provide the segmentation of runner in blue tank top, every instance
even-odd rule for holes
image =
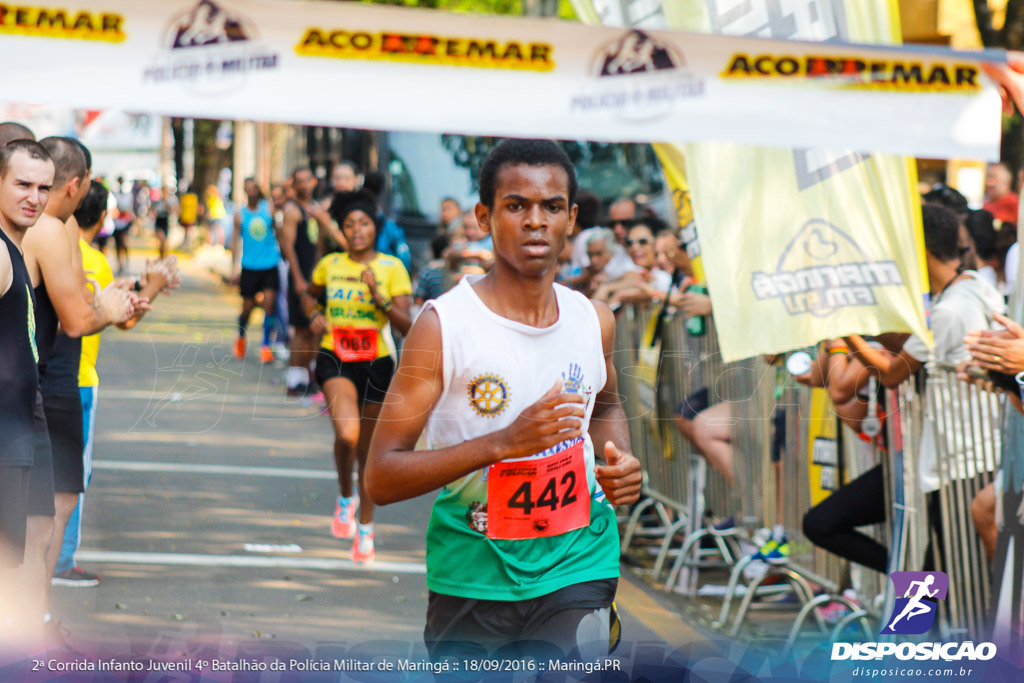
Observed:
[[[247,202],[236,214],[232,249],[236,271],[240,261],[241,269],[239,277],[240,292],[243,299],[242,309],[238,323],[239,333],[234,352],[237,359],[244,359],[246,348],[246,330],[252,310],[258,305],[264,309],[263,338],[260,357],[262,364],[274,361],[274,355],[270,347],[272,335],[276,325],[275,301],[280,288],[280,280],[277,266],[281,256],[275,232],[273,216],[255,179],[247,178],[244,184]]]

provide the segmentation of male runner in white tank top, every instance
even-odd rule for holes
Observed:
[[[641,485],[640,463],[631,453],[626,418],[618,398],[613,361],[615,319],[609,308],[555,283],[558,255],[575,226],[576,173],[561,147],[550,141],[506,140],[491,151],[482,168],[476,216],[482,229],[493,236],[496,264],[486,276],[469,276],[447,294],[431,302],[412,326],[380,417],[365,472],[367,492],[380,506],[439,490],[427,532],[427,581],[430,591],[425,638],[432,658],[485,656],[499,650],[540,657],[575,656],[590,660],[608,653],[612,604],[619,574],[618,534],[613,506],[637,501]],[[425,429],[428,450],[414,450]]]

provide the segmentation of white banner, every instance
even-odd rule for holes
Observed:
[[[131,0],[94,0],[95,4],[0,6],[0,59],[4,64],[4,100],[230,119],[246,119],[378,129],[641,142],[715,140],[774,146],[826,146],[934,157],[997,158],[1000,132],[999,94],[980,68],[980,60],[1001,61],[1001,53],[966,53],[797,42],[586,26],[561,21],[479,17],[424,10],[291,0],[163,0],[146,4]]]

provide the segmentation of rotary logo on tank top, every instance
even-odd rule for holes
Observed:
[[[589,521],[589,497],[579,493],[586,490],[586,473],[583,467],[583,437],[578,437],[558,444],[524,460],[499,462],[484,470],[482,480],[488,483],[488,501],[471,501],[466,511],[465,518],[470,528],[493,539],[513,540],[558,535],[586,525]],[[475,412],[482,417],[493,417],[503,412],[509,403],[510,390],[506,381],[494,372],[477,375],[468,385],[469,401]],[[584,383],[584,373],[580,364],[570,363],[567,371],[561,373],[565,392],[583,395],[585,410],[589,405],[593,394],[592,387]],[[494,503],[495,510],[489,512],[489,503]]]
[[[506,380],[494,373],[488,373],[475,377],[468,385],[468,394],[470,405],[480,417],[494,417],[502,413],[508,407],[510,392]]]

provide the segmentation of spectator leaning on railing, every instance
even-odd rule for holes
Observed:
[[[954,214],[943,207],[928,205],[922,207],[928,274],[932,300],[930,323],[935,345],[930,351],[924,341],[915,335],[909,337],[895,358],[869,346],[860,336],[852,335],[846,339],[851,354],[877,375],[884,386],[895,387],[930,361],[958,364],[969,359],[970,353],[963,340],[968,331],[987,328],[992,317],[1005,309],[1002,296],[974,272],[962,269],[958,247],[959,224]],[[978,439],[985,438],[985,434],[967,425],[956,424],[951,418],[957,414],[977,416],[971,422],[980,427],[986,420],[969,405],[960,405],[953,396],[948,400],[928,401],[925,411],[926,423],[920,446],[920,488],[927,494],[929,523],[940,539],[937,452],[941,443],[943,452],[953,455],[957,462],[950,472],[952,478],[970,478],[978,475],[967,455]],[[936,558],[930,552],[925,567],[934,567]]]

